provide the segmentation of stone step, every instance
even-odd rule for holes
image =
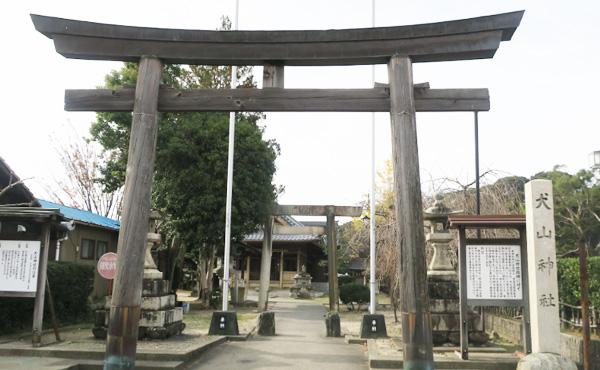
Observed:
[[[185,363],[177,361],[135,361],[135,370],[181,370],[185,368]],[[104,367],[104,361],[82,360],[77,368],[79,370],[102,370]]]

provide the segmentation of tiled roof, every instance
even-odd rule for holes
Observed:
[[[317,235],[295,235],[273,234],[273,241],[287,241],[310,242],[317,242],[321,240],[323,236]],[[297,220],[291,216],[287,215],[277,216],[280,217],[291,226],[323,226],[325,225],[313,225],[315,222],[301,222]],[[252,234],[245,236],[244,242],[253,241],[263,241],[264,237],[264,229],[259,229],[258,231]]]
[[[350,262],[350,264],[348,268],[350,270],[357,270],[361,271],[365,270],[365,259],[363,258],[352,258]]]
[[[305,226],[311,226],[326,227],[327,222],[325,221],[302,221],[302,225]]]
[[[120,221],[115,220],[102,216],[96,214],[91,212],[82,210],[43,200],[39,200],[39,202],[43,208],[55,209],[59,209],[62,214],[66,217],[72,219],[76,222],[96,225],[116,230],[119,230],[120,226]]]
[[[273,241],[304,241],[308,242],[312,241],[316,242],[321,240],[321,236],[317,235],[291,235],[277,234],[273,234]],[[246,236],[245,235],[244,242],[253,241],[263,241],[264,237],[264,230],[261,229],[254,233]]]

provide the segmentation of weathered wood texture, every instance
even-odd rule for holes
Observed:
[[[428,311],[427,281],[425,247],[425,240],[423,228],[423,217],[418,155],[415,111],[412,80],[412,64],[409,57],[393,57],[388,64],[388,73],[390,80],[392,141],[396,212],[398,223],[398,237],[400,264],[400,280],[402,284],[399,297],[401,311],[419,313]]]
[[[56,51],[65,57],[81,59],[129,61],[137,62],[143,55],[155,55],[166,63],[224,65],[260,65],[271,64],[275,61],[287,65],[329,65],[384,64],[394,55],[408,55],[415,62],[466,60],[493,57],[501,41],[510,40],[520,22],[524,11],[453,21],[409,26],[338,30],[308,31],[215,31],[145,28],[94,23],[35,15],[31,15],[35,29],[54,40]]]
[[[140,62],[135,98],[123,203],[121,226],[117,247],[119,251],[115,275],[107,342],[105,364],[105,369],[121,369],[135,361],[138,321],[140,309],[143,271],[150,206],[150,200],[158,126],[158,115],[157,106],[159,86],[162,79],[163,64],[160,60],[150,57],[143,57]]]
[[[164,112],[197,111],[284,111],[380,112],[389,112],[390,108],[389,88],[381,87],[370,89],[280,89],[276,88],[256,89],[191,89],[181,90],[162,86],[159,95],[158,110]],[[415,88],[414,94],[416,111],[421,112],[485,111],[490,110],[489,89],[439,89]],[[121,89],[65,90],[65,111],[132,111],[134,96],[133,89],[125,88]]]
[[[335,214],[331,213],[327,213],[327,243],[328,271],[329,293],[329,311],[339,312],[339,298],[337,272],[337,252],[336,231]]]
[[[263,88],[279,88],[284,89],[284,65],[265,65],[263,71]]]
[[[272,253],[272,242],[274,218],[273,216],[269,216],[265,224],[262,250],[261,255],[260,284],[259,288],[258,309],[259,312],[263,312],[268,311],[268,294],[270,283],[270,276]]]
[[[273,234],[286,235],[326,235],[327,233],[326,227],[312,226],[284,226],[278,225],[274,227]]]
[[[362,207],[358,206],[332,206],[310,205],[285,205],[273,204],[271,212],[272,215],[287,215],[310,216],[327,216],[331,214],[338,216],[359,217],[362,213]]]
[[[39,259],[39,266],[36,293],[34,301],[33,327],[32,330],[32,343],[33,347],[39,347],[41,346],[44,307],[45,297],[45,291],[47,275],[47,266],[50,238],[50,232],[51,226],[49,221],[45,221],[42,227],[41,243],[41,247]]]

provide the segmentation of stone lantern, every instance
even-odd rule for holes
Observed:
[[[431,243],[434,249],[434,255],[428,267],[428,275],[456,275],[453,267],[448,257],[449,244],[454,238],[451,232],[446,227],[449,215],[462,213],[462,211],[456,211],[446,206],[443,202],[443,193],[440,192],[435,195],[435,202],[433,206],[427,209],[424,213],[424,220],[429,222],[431,226],[431,232],[426,236],[426,240]]]

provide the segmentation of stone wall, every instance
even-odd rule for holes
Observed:
[[[485,314],[485,328],[488,333],[496,332],[500,337],[523,346],[521,333],[522,331],[522,322],[519,320],[510,319],[488,314]],[[566,334],[561,332],[561,355],[570,358],[579,365],[583,363],[583,342],[582,338]],[[600,370],[600,341],[591,340],[591,362],[593,370]]]
[[[485,313],[485,331],[491,334],[495,332],[502,338],[522,346],[523,345],[522,334],[522,322],[519,320],[513,320]]]
[[[561,336],[561,354],[572,359],[579,364],[583,363],[583,342],[582,338],[562,333]],[[591,343],[591,354],[590,358],[591,368],[594,370],[600,370],[600,341],[592,340]]]

